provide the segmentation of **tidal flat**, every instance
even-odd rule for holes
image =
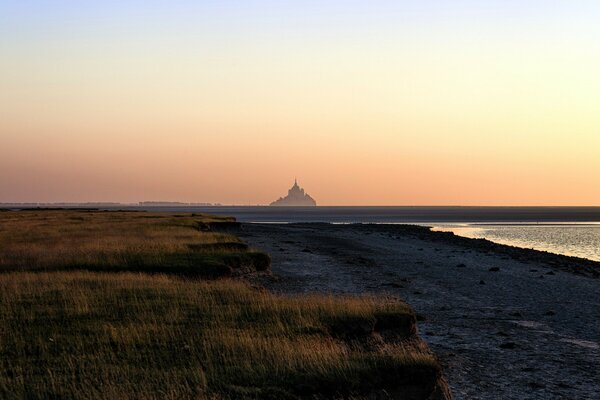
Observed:
[[[262,284],[274,292],[286,294],[312,292],[394,296],[404,299],[416,312],[420,335],[441,360],[455,399],[600,399],[600,381],[598,373],[600,362],[600,263],[578,258],[496,244],[486,240],[462,238],[446,232],[432,232],[429,228],[418,226],[374,224],[339,225],[320,223],[280,224],[249,224],[242,225],[240,236],[251,245],[260,246],[272,255],[272,277],[263,278]]]

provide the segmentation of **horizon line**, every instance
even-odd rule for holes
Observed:
[[[46,206],[91,206],[96,205],[100,206],[104,205],[109,206],[162,207],[168,206],[171,207],[273,207],[268,204],[228,204],[216,202],[194,202],[172,201],[146,201],[130,202],[108,201],[67,201],[45,202],[32,201],[24,202],[4,202],[0,201],[0,207],[23,206],[27,207]],[[400,207],[415,208],[419,207],[436,208],[473,208],[477,207],[482,208],[600,208],[600,204],[594,205],[521,205],[517,204],[505,205],[477,205],[443,204],[439,205],[435,204],[380,204],[358,205],[333,205],[299,206],[280,206],[274,208],[317,208],[340,207]]]

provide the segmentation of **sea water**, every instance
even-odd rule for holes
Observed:
[[[600,261],[600,223],[574,223],[569,223],[536,224],[526,223],[500,224],[479,224],[475,223],[467,224],[446,224],[442,223],[434,225],[434,230],[449,231],[461,236],[472,238],[484,238],[497,243],[510,245],[525,248],[529,248]]]

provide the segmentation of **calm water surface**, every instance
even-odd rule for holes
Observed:
[[[600,261],[600,223],[562,223],[560,224],[434,224],[434,230],[450,231],[458,235],[473,238],[484,238],[497,243],[511,245],[526,248],[530,248]]]

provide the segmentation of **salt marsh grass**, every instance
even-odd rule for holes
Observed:
[[[295,396],[319,394],[329,397],[366,394],[375,389],[392,387],[417,376],[420,383],[433,385],[439,370],[433,356],[406,343],[390,344],[377,337],[376,332],[364,332],[365,336],[339,337],[332,330],[336,322],[349,320],[373,325],[379,315],[410,315],[410,310],[401,302],[368,298],[341,298],[326,296],[279,297],[237,281],[189,281],[162,275],[93,273],[89,272],[57,272],[53,273],[0,273],[0,398],[227,398],[291,398]]]
[[[211,223],[233,222],[231,218],[214,217],[203,215],[134,212],[60,211],[31,211],[0,213],[0,271],[46,271],[83,269],[97,271],[138,271],[172,273],[205,277],[215,277],[231,275],[232,269],[268,269],[269,261],[266,255],[246,249],[216,248],[205,245],[224,243],[240,243],[236,236],[226,233],[205,231],[201,229]]]
[[[275,295],[237,279],[197,279],[221,277],[208,274],[211,265],[241,268],[255,257],[268,257],[249,248],[232,234],[206,231],[207,224],[233,222],[208,216],[119,212],[63,211],[4,212],[0,216],[0,399],[270,399],[371,398],[397,392],[402,399],[425,399],[437,387],[441,374],[438,363],[415,335],[415,315],[405,303],[386,298],[315,295],[293,296]]]

